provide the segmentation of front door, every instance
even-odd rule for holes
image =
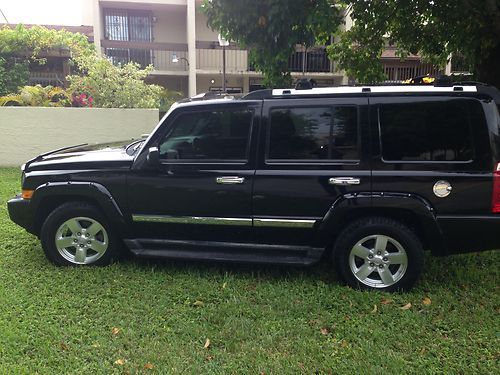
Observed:
[[[197,241],[250,242],[252,234],[251,195],[255,169],[250,150],[255,140],[256,132],[252,127],[259,109],[258,104],[247,102],[237,102],[225,105],[181,107],[170,114],[160,129],[161,135],[156,142],[147,147],[158,146],[160,153],[160,165],[156,170],[145,168],[134,172],[128,181],[130,209],[133,221],[133,237]]]

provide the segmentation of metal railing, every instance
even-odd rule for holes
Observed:
[[[180,44],[179,49],[161,48],[163,45],[159,43],[147,43],[144,47],[139,43],[115,42],[103,42],[103,53],[116,65],[132,62],[138,63],[143,68],[151,64],[158,71],[187,71],[190,63],[195,63],[198,70],[222,72],[222,65],[223,51],[220,47],[208,48],[196,48],[196,62],[188,62],[187,46]],[[325,48],[315,48],[305,52],[296,52],[289,59],[290,72],[319,73],[329,73],[334,71],[334,65],[328,58]],[[254,67],[249,63],[248,51],[230,47],[226,51],[226,73],[239,74],[248,71],[255,71]],[[172,61],[174,56],[178,58],[176,63]]]
[[[223,53],[222,49],[202,49],[198,48],[196,51],[196,65],[198,69],[205,70],[210,70],[221,71],[223,63]],[[248,50],[230,49],[226,49],[225,56],[226,54],[226,73],[241,73],[248,70]]]
[[[43,86],[58,86],[62,87],[65,86],[65,78],[63,72],[42,72],[30,71],[29,74],[29,85],[35,85],[39,84]]]
[[[118,48],[103,48],[103,52],[114,65],[123,65],[133,61],[138,64],[143,68],[149,65],[153,66],[155,70],[162,71],[188,71],[187,55],[187,51],[169,50],[145,49],[132,48],[134,49]],[[173,62],[173,56],[177,56],[178,62]]]
[[[298,51],[293,54],[289,59],[289,68],[291,72],[323,72],[327,73],[329,72],[333,72],[333,65],[327,55],[325,48],[318,47],[308,51]]]
[[[399,82],[410,79],[415,77],[424,75],[428,74],[432,76],[439,76],[441,72],[439,68],[437,68],[431,64],[425,64],[418,61],[410,61],[412,62],[390,63],[383,63],[384,73],[386,74],[387,78],[386,82]]]

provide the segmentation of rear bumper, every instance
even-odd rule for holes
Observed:
[[[500,215],[479,215],[477,216],[438,216],[437,221],[443,234],[447,249],[449,254],[489,250],[500,249]]]
[[[23,199],[21,196],[17,196],[7,202],[8,210],[10,218],[13,222],[22,227],[26,229],[28,232],[33,233],[33,223],[34,221],[32,216],[30,204],[30,200]]]

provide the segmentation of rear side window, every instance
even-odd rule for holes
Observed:
[[[460,100],[438,101],[386,104],[379,107],[379,122],[382,156],[384,161],[436,162],[440,161],[455,162],[464,162],[471,161],[474,156],[468,102]]]
[[[272,109],[270,116],[268,151],[267,160],[300,160],[304,161],[327,160],[355,160],[359,158],[357,148],[357,109],[353,106],[338,106],[334,107],[301,107]]]

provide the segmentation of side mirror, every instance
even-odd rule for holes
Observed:
[[[155,167],[159,165],[160,163],[160,155],[159,151],[157,147],[150,147],[147,154],[147,163],[149,166],[153,166]]]

